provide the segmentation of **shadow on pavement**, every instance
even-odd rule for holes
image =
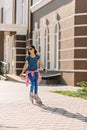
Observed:
[[[0,125],[0,128],[9,128],[9,129],[12,128],[12,129],[19,128],[19,127],[12,126],[8,126]],[[0,129],[0,130],[1,130],[2,129]]]
[[[57,108],[51,107],[45,105],[41,105],[38,107],[42,107],[41,108],[54,114],[58,114],[69,118],[72,118],[80,120],[84,122],[87,122],[87,117],[84,116],[79,113],[74,114],[76,113],[71,113],[71,112],[64,110],[66,109],[61,108]]]

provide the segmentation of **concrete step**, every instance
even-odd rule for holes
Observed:
[[[46,73],[42,71],[40,71],[41,74],[43,79],[53,78],[61,76],[61,73],[60,73],[56,71],[49,71]]]
[[[7,77],[0,75],[0,80],[7,80]]]
[[[55,78],[56,77],[61,76],[61,73],[60,73],[56,71],[49,71],[46,73],[41,70],[40,71],[41,75],[43,79],[51,78]],[[24,78],[26,74],[23,74]]]
[[[13,81],[20,82],[21,83],[25,83],[25,80],[19,76],[12,74],[7,74],[7,76],[8,80]]]

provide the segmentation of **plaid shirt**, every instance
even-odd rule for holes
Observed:
[[[26,86],[27,88],[30,83],[30,81],[28,75],[30,72],[32,76],[34,76],[34,72],[38,72],[38,83],[40,83],[42,79],[41,75],[39,71],[40,70],[37,70],[33,71],[27,71],[26,74]]]

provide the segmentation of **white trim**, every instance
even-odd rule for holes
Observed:
[[[76,58],[74,59],[60,59],[59,61],[63,62],[74,61],[87,61],[87,58]]]
[[[76,37],[69,37],[71,38],[59,39],[59,41],[63,41],[70,40],[74,39]]]
[[[35,3],[35,4],[30,7],[31,12],[33,13],[47,4],[53,0],[39,0],[39,1]]]
[[[61,22],[62,22],[73,17],[78,16],[82,16],[87,15],[87,13],[75,13],[77,14],[73,14],[60,20],[58,21]]]
[[[71,26],[63,29],[60,29],[59,32],[64,31],[71,29],[73,29],[74,32],[74,26]]]
[[[20,32],[20,34],[22,34],[26,35],[27,30],[27,26],[22,24],[1,24],[0,22],[0,31],[4,31],[15,32]]]
[[[38,0],[38,1],[34,3],[31,7],[37,6],[39,4],[41,4],[39,3],[43,0]]]
[[[69,30],[70,29],[74,29],[74,27],[86,27],[87,25],[87,24],[77,24],[79,25],[75,25],[62,29],[60,29],[59,32]],[[51,27],[53,25],[51,24],[46,27]],[[40,28],[40,30],[43,30],[43,28]],[[73,30],[73,31],[74,31],[75,30]],[[32,30],[32,32],[33,32],[33,31]],[[32,40],[32,39],[31,38],[31,40]]]
[[[75,16],[78,16],[87,15],[87,13],[76,13]]]
[[[61,31],[65,31],[71,29],[74,29],[76,27],[87,27],[87,24],[80,24],[72,26],[62,29],[58,30],[61,32]],[[74,31],[75,30],[73,30],[73,31]]]
[[[63,41],[70,40],[76,38],[87,38],[87,34],[86,36],[76,36],[64,39],[61,40],[61,39],[58,41]]]
[[[61,19],[60,18],[59,22],[62,22],[73,17],[74,18],[75,14],[73,14],[69,16]],[[73,20],[74,20],[75,19],[73,19]]]
[[[73,26],[75,27],[82,27],[87,26],[87,24],[79,24],[77,25],[77,24]]]
[[[83,35],[85,36],[75,36],[75,38],[87,38],[87,35]]]
[[[80,16],[87,15],[87,13],[76,13],[78,14],[73,14],[60,20],[58,21],[61,22],[62,22],[75,16]]]
[[[87,13],[75,13],[77,14],[73,14],[60,20],[58,21],[61,22],[62,22],[66,20],[75,16],[80,16],[87,15]]]
[[[74,70],[69,69],[65,70],[66,69],[61,69],[57,71],[62,72],[87,72],[87,70],[81,70],[83,69],[79,70],[73,69]]]
[[[76,50],[80,50],[87,49],[87,47],[72,47],[74,48],[62,49],[58,50],[61,51],[65,51]]]

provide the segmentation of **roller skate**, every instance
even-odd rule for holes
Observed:
[[[34,102],[39,105],[42,105],[43,104],[39,96],[37,95],[35,95],[34,98]]]
[[[34,101],[34,97],[33,93],[30,93],[30,99],[33,105]]]

